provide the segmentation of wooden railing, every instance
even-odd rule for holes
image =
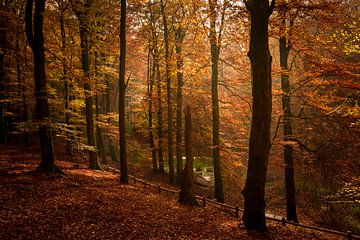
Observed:
[[[344,237],[349,240],[360,240],[360,236],[356,235],[353,235],[351,231],[346,232],[342,232],[329,229],[322,228],[298,223],[290,221],[287,221],[284,217],[276,216],[270,216],[267,213],[266,218],[267,220],[279,222],[284,226],[287,224],[302,228],[323,232],[335,235]],[[148,187],[153,187],[158,193],[165,192],[175,194],[175,197],[177,197],[180,191],[178,190],[174,190],[163,187],[151,183],[144,180],[131,175],[128,176],[133,180],[128,182],[135,185],[138,183],[143,185],[144,189],[148,189]],[[201,203],[204,208],[208,202],[209,203],[229,210],[234,211],[236,219],[240,216],[239,212],[243,212],[243,209],[239,208],[239,206],[234,206],[223,203],[218,202],[212,199],[207,198],[203,196],[195,196]],[[118,172],[118,170],[111,168],[111,170]]]

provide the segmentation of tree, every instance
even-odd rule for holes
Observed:
[[[280,56],[281,78],[282,98],[283,120],[283,131],[285,144],[284,147],[285,176],[286,203],[287,215],[287,220],[290,221],[298,222],[296,210],[296,195],[295,188],[293,156],[293,147],[291,144],[287,143],[293,135],[292,126],[292,117],[290,101],[290,95],[291,93],[290,88],[288,60],[289,53],[291,49],[291,43],[290,38],[294,20],[290,19],[290,25],[288,28],[286,23],[287,17],[286,5],[281,7],[283,8],[279,10],[280,18],[280,27],[279,48]]]
[[[79,22],[80,43],[81,49],[81,63],[83,71],[83,86],[85,94],[85,101],[86,121],[87,143],[92,148],[89,152],[89,169],[101,169],[96,151],[96,147],[94,131],[93,103],[90,80],[90,71],[89,66],[90,62],[89,51],[90,46],[89,45],[89,14],[92,3],[92,0],[87,0],[83,1],[73,0],[73,8]]]
[[[248,55],[251,61],[252,81],[252,93],[253,101],[252,105],[253,109],[249,146],[249,156],[246,183],[242,193],[245,199],[244,204],[244,208],[243,221],[246,228],[250,229],[263,231],[267,229],[265,219],[265,188],[266,176],[270,146],[271,113],[272,109],[271,72],[271,57],[268,44],[268,26],[269,18],[274,8],[275,0],[272,0],[270,7],[268,0],[249,0],[244,2],[251,16],[250,47]]]
[[[178,202],[189,205],[193,206],[197,206],[198,204],[195,196],[193,192],[193,174],[194,176],[193,167],[192,144],[192,125],[190,107],[191,106],[187,105],[185,115],[185,147],[186,161],[184,169],[182,171],[182,177],[181,188],[179,196]]]
[[[120,182],[127,184],[128,182],[128,169],[127,165],[126,144],[126,138],[125,129],[126,131],[125,122],[125,93],[126,89],[125,76],[126,47],[126,0],[121,0],[121,6],[120,29],[120,55],[119,78],[119,133],[120,137],[119,141],[120,147]]]
[[[170,61],[171,55],[170,57],[169,36],[169,31],[167,23],[166,15],[165,10],[165,5],[162,0],[161,0],[160,5],[161,3],[161,12],[163,21],[165,52],[165,65],[167,93],[167,114],[168,120],[167,118],[168,128],[168,158],[169,170],[170,184],[174,184],[175,182],[174,168],[173,159],[173,126],[172,117],[171,84],[171,76]]]
[[[183,139],[182,130],[183,132],[182,110],[183,80],[183,59],[182,46],[186,33],[182,26],[180,26],[176,31],[175,41],[177,69],[177,79],[178,81],[177,86],[176,111],[177,109],[176,116],[176,144],[177,178],[176,180],[177,184],[181,184],[181,172],[183,167],[182,158],[182,137]]]
[[[25,19],[26,37],[33,52],[34,66],[35,95],[36,99],[36,116],[39,123],[39,131],[41,154],[41,161],[38,170],[52,173],[61,172],[61,170],[56,167],[55,162],[52,131],[50,120],[50,115],[48,99],[45,60],[45,54],[43,30],[43,17],[45,9],[45,0],[35,0],[35,8],[33,0],[26,0]],[[34,15],[33,12],[33,7],[34,9]]]
[[[217,34],[216,27],[217,11],[216,7],[218,7],[217,0],[209,0],[210,29],[211,58],[212,65],[211,82],[212,103],[213,131],[213,163],[214,167],[215,187],[215,196],[218,202],[224,202],[224,195],[223,191],[221,171],[220,156],[220,149],[219,126],[219,108],[218,85],[218,67],[221,44],[222,38],[222,34],[224,26],[224,21],[226,5],[226,0],[223,4],[219,29],[219,31]]]

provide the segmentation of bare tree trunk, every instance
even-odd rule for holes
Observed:
[[[279,49],[280,53],[281,78],[282,96],[283,122],[283,131],[285,144],[284,147],[285,176],[286,196],[287,220],[290,221],[298,222],[297,214],[296,209],[296,196],[294,175],[293,156],[293,149],[292,145],[286,143],[292,136],[292,129],[290,97],[290,84],[289,77],[288,58],[291,47],[290,41],[286,36],[286,10],[280,10],[282,21],[280,27]]]
[[[185,146],[186,160],[185,167],[182,172],[182,179],[180,192],[178,202],[181,203],[193,206],[198,204],[195,196],[193,192],[193,174],[194,176],[193,167],[192,144],[192,125],[190,107],[188,106],[186,107],[185,120]]]
[[[126,49],[126,0],[121,0],[121,6],[120,29],[120,58],[119,81],[119,129],[120,141],[119,139],[120,147],[120,182],[127,184],[128,182],[128,171],[126,151],[125,122],[125,93],[126,89],[125,76],[125,71]]]
[[[170,184],[174,184],[175,182],[174,168],[173,159],[173,128],[172,115],[171,92],[171,74],[170,63],[169,40],[169,36],[167,23],[165,11],[165,6],[162,0],[161,3],[161,10],[163,21],[164,34],[165,50],[165,65],[166,75],[167,97],[167,108],[168,112],[167,117],[168,117],[167,121],[168,125],[168,158],[169,172]]]
[[[27,38],[30,46],[33,52],[34,60],[34,75],[35,85],[36,107],[37,119],[39,122],[39,131],[41,154],[41,161],[38,167],[38,170],[54,173],[57,172],[62,172],[56,167],[55,162],[52,131],[51,126],[48,100],[46,76],[45,59],[45,53],[43,31],[43,17],[45,9],[45,0],[35,0],[34,17],[33,14],[33,0],[27,0],[26,2],[25,25]]]
[[[246,228],[263,231],[267,229],[265,218],[265,190],[266,176],[270,147],[271,147],[270,138],[272,102],[271,81],[271,57],[268,45],[268,24],[269,18],[272,12],[275,1],[273,0],[270,7],[268,0],[250,0],[245,2],[247,8],[251,14],[250,49],[248,55],[251,61],[252,79],[253,110],[249,147],[249,157],[247,175],[245,186],[242,192],[245,198],[244,207],[243,221]]]

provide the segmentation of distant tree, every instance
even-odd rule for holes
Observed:
[[[185,119],[185,149],[186,161],[184,169],[182,171],[182,175],[181,188],[179,196],[178,202],[189,205],[194,206],[194,205],[198,205],[196,198],[193,192],[193,174],[194,176],[193,167],[192,144],[192,124],[191,117],[190,106],[186,106]]]
[[[119,142],[120,146],[120,182],[128,184],[128,171],[126,149],[126,137],[125,130],[126,132],[125,123],[125,93],[126,89],[125,74],[126,49],[126,0],[121,0],[121,6],[120,29],[120,55],[119,78],[119,134],[120,138]]]
[[[270,148],[271,146],[270,139],[271,119],[272,105],[271,56],[269,51],[268,38],[268,26],[269,18],[273,11],[275,0],[272,0],[270,7],[268,0],[247,0],[245,3],[246,7],[250,13],[251,17],[250,48],[248,55],[251,60],[253,108],[249,147],[249,155],[247,175],[245,186],[242,192],[245,199],[244,204],[244,208],[243,221],[246,228],[263,231],[267,229],[265,218],[265,191],[266,175]]]
[[[34,6],[33,0],[26,0],[25,19],[26,37],[33,52],[34,66],[34,71],[35,89],[37,122],[39,120],[39,131],[41,154],[41,161],[38,170],[54,173],[62,171],[56,167],[54,154],[52,130],[50,120],[47,86],[45,62],[45,54],[43,30],[43,19],[45,8],[45,0],[35,0],[35,8]]]

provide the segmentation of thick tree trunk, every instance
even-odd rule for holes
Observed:
[[[183,77],[183,65],[182,46],[185,35],[185,30],[181,27],[176,31],[176,49],[177,71],[177,81],[178,79],[177,88],[177,101],[176,132],[176,148],[177,174],[176,183],[181,185],[181,178],[183,165],[182,160],[182,152],[183,136],[182,132],[183,130],[183,126],[182,117],[183,119],[182,110],[182,99]]]
[[[293,146],[285,143],[292,137],[292,129],[290,97],[290,84],[289,79],[288,58],[291,47],[290,43],[286,36],[286,13],[282,11],[282,21],[280,29],[279,47],[280,55],[281,76],[282,98],[283,120],[283,131],[285,144],[284,147],[285,176],[286,196],[287,221],[291,221],[298,222],[297,214],[296,209],[296,196],[294,175],[293,156]]]
[[[173,128],[172,115],[171,92],[171,76],[170,61],[169,40],[169,36],[167,23],[165,11],[165,6],[163,2],[161,0],[161,10],[163,22],[164,35],[165,51],[165,67],[166,75],[167,97],[167,114],[168,120],[167,118],[168,128],[168,159],[170,184],[174,184],[175,182],[174,168],[173,159]]]
[[[119,80],[119,129],[120,141],[119,139],[120,147],[120,182],[127,184],[128,182],[128,171],[126,151],[125,122],[125,93],[126,89],[125,76],[125,71],[126,49],[126,0],[121,0],[121,6],[120,29],[120,57]]]
[[[214,179],[215,181],[215,198],[220,202],[224,202],[224,195],[223,191],[221,171],[220,156],[220,150],[219,127],[219,110],[218,87],[218,66],[220,50],[220,46],[218,46],[216,32],[216,10],[215,8],[216,2],[212,0],[209,1],[210,15],[210,34],[211,52],[212,70],[211,81],[212,103],[213,130],[212,134],[213,138],[213,147],[212,145],[213,153]]]
[[[34,74],[35,86],[36,108],[37,120],[39,123],[39,131],[41,155],[41,161],[38,167],[38,170],[54,173],[57,172],[62,172],[56,167],[55,162],[52,131],[51,126],[47,90],[45,59],[45,53],[43,31],[43,17],[45,9],[45,0],[35,0],[35,5],[34,16],[33,13],[33,0],[27,0],[26,4],[25,25],[27,38],[33,52],[34,62]]]
[[[248,54],[251,62],[252,80],[253,111],[249,147],[249,155],[247,175],[245,186],[242,192],[245,198],[243,220],[245,228],[263,231],[267,229],[265,219],[265,190],[266,176],[270,147],[270,138],[272,102],[271,81],[271,57],[268,45],[268,21],[273,9],[274,0],[270,7],[268,0],[248,0],[246,5],[251,14],[250,50]]]
[[[182,172],[182,179],[180,192],[178,202],[181,203],[193,206],[198,204],[195,196],[193,192],[193,174],[194,176],[193,167],[192,144],[192,125],[190,107],[188,106],[186,107],[185,118],[185,150],[186,160],[185,167]]]

